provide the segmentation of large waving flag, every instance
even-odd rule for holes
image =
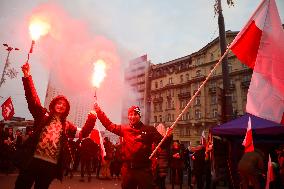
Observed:
[[[260,117],[280,123],[281,122],[284,110],[284,33],[275,0],[263,0],[243,29],[239,33],[229,47],[241,62],[253,69],[253,73],[247,97],[247,101],[246,110],[247,112]]]
[[[253,137],[252,132],[251,119],[249,116],[247,131],[246,130],[246,135],[244,139],[242,144],[245,148],[245,153],[249,152],[253,152],[254,150]]]

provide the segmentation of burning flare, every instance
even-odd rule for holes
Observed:
[[[100,85],[104,78],[105,78],[106,74],[105,72],[106,68],[106,63],[101,59],[97,60],[94,64],[94,70],[93,74],[92,81],[94,87],[99,88]]]
[[[46,35],[49,32],[50,28],[50,24],[38,18],[33,18],[30,23],[29,28],[30,34],[33,41],[38,39],[42,36]]]

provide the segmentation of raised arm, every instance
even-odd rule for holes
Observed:
[[[88,136],[91,132],[93,129],[95,125],[96,121],[97,118],[96,113],[95,111],[91,111],[88,115],[87,119],[83,127],[82,126],[82,130],[80,131],[82,138],[84,138]]]
[[[25,96],[27,101],[29,110],[33,117],[36,118],[39,116],[40,116],[44,109],[41,104],[35,88],[34,85],[31,74],[30,73],[30,66],[28,62],[26,62],[22,67],[22,71],[24,75],[24,76],[22,79],[25,92]]]
[[[94,108],[97,114],[97,116],[100,121],[105,128],[109,131],[120,136],[123,136],[123,134],[122,130],[121,125],[117,125],[111,122],[104,112],[101,109],[96,102],[94,105]]]

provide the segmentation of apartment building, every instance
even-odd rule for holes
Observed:
[[[150,124],[153,125],[163,124],[167,127],[171,126],[193,96],[219,59],[221,55],[219,44],[219,38],[216,38],[198,51],[187,56],[183,57],[160,64],[152,65],[150,71],[149,75],[151,79],[150,94],[151,103],[150,114]],[[174,139],[179,140],[187,146],[190,140],[193,144],[200,139],[201,134],[204,129],[207,134],[210,127],[217,125],[221,123],[222,105],[222,92],[223,88],[222,73],[222,67],[219,65],[203,88],[193,101],[187,110],[181,116],[174,130]],[[252,71],[238,60],[235,55],[230,52],[228,55],[228,64],[230,84],[229,88],[230,92],[233,110],[233,118],[244,114],[245,110],[247,92],[250,82]],[[238,32],[226,31],[227,45],[234,39]]]

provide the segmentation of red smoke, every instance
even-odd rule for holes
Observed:
[[[98,59],[103,59],[107,64],[107,75],[101,86],[98,90],[98,102],[103,104],[104,108],[108,107],[106,111],[119,114],[117,115],[120,119],[120,105],[122,97],[122,77],[123,79],[121,61],[116,49],[116,45],[110,40],[101,35],[91,34],[88,30],[88,25],[82,21],[74,19],[58,6],[51,4],[45,4],[36,8],[32,14],[32,16],[39,16],[44,18],[49,22],[51,27],[48,35],[43,37],[36,43],[37,53],[43,57],[40,63],[45,65],[50,71],[51,80],[52,84],[61,90],[63,94],[67,96],[71,95],[75,96],[80,93],[88,91],[92,92],[92,81],[93,63]]]

